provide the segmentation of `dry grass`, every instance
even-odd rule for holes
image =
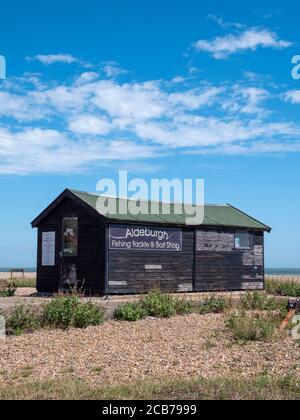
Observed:
[[[0,279],[11,279],[11,273],[9,272],[0,272]],[[36,273],[34,272],[25,272],[25,278],[30,278],[28,279],[35,278],[36,278]],[[21,279],[19,278],[23,278],[23,274],[21,273],[13,273],[14,278]]]
[[[266,276],[266,280],[269,280],[279,282],[295,282],[300,283],[300,276],[292,275],[276,275],[272,276],[268,275]]]
[[[280,280],[275,278],[267,278],[266,281],[266,291],[267,293],[279,296],[293,297],[297,298],[300,297],[300,282],[296,278],[292,279],[285,277],[284,280]]]
[[[93,387],[81,380],[66,378],[56,381],[30,382],[24,385],[0,387],[0,400],[7,400],[300,400],[300,382],[291,375],[287,375],[280,377],[271,377],[263,374],[255,378],[249,379],[223,378],[211,379],[200,378],[172,381],[167,379],[159,382],[137,382],[126,385],[102,387]]]
[[[26,277],[24,278],[14,278],[11,280],[10,281],[18,288],[36,288],[36,279],[34,278],[30,278]]]

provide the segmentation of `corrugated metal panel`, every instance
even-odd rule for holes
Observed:
[[[219,226],[262,230],[266,231],[270,231],[269,227],[230,205],[204,205],[204,221],[202,226],[211,226],[215,227]],[[147,208],[147,214],[143,214],[133,215],[129,213],[121,214],[118,213],[107,216],[110,220],[122,222],[132,222],[136,223],[140,222],[149,223],[165,224],[186,225],[186,219],[189,215],[181,212],[181,206],[172,204],[171,205],[164,203],[157,203],[159,206],[159,214],[151,214],[151,202],[143,202]],[[94,194],[72,190],[69,190],[75,195],[93,208],[98,211],[97,204],[99,196]],[[117,210],[122,203],[127,208],[128,200],[120,199],[116,199]],[[164,214],[168,212],[170,206],[170,214]]]

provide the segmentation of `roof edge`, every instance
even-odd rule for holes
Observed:
[[[102,197],[106,199],[124,200],[130,202],[135,202],[136,200],[131,199],[126,197],[112,196],[104,196],[100,194],[78,190],[73,189],[69,189],[70,192],[77,196],[77,194],[81,194],[88,195],[95,197]],[[172,201],[168,202],[169,201],[153,200],[142,199],[138,200],[139,201],[143,203],[149,203],[164,204],[169,205],[167,204],[176,205],[186,205],[195,206],[195,204],[193,203],[185,203]],[[214,207],[228,207],[231,205],[227,204],[219,204],[209,203],[205,203],[201,206]],[[202,205],[197,205],[200,206]]]
[[[74,194],[73,190],[67,188],[41,213],[34,219],[31,223],[32,228],[36,228],[41,221],[58,205],[60,204],[63,199],[67,198],[67,197],[77,201],[78,202],[95,213],[99,216],[101,216],[101,214],[99,213],[91,206],[75,194]]]
[[[96,214],[101,217],[105,217],[108,221],[113,222],[121,222],[120,220],[105,216],[100,213],[92,206],[76,194],[83,194],[90,195],[96,197],[100,197],[100,195],[89,193],[82,191],[75,190],[67,188],[37,217],[31,222],[31,227],[36,228],[41,221],[65,198],[68,197],[79,202],[83,206],[91,210]],[[234,209],[249,218],[258,223],[261,227],[254,228],[254,230],[266,231],[266,232],[270,233],[272,229],[268,226],[232,205],[230,203],[225,205],[218,205],[225,207],[230,207]],[[234,225],[230,226],[229,225],[225,227],[232,228],[242,228]],[[207,227],[211,227],[217,226],[213,224],[209,225],[205,225]],[[129,223],[135,223],[137,222],[131,221]],[[204,228],[204,225],[199,225],[199,227],[203,226]],[[219,228],[222,225],[217,225]],[[205,204],[206,207],[210,205]],[[170,204],[168,203],[161,203],[164,204]],[[176,225],[179,223],[173,223]],[[148,203],[151,201],[147,201]]]
[[[55,208],[55,206],[59,204],[67,195],[68,193],[72,193],[71,192],[69,189],[65,189],[55,200],[51,202],[52,203],[34,219],[31,223],[32,228],[36,228],[37,226],[40,222],[51,210]]]
[[[248,217],[255,221],[256,222],[262,225],[264,228],[260,229],[270,233],[272,230],[272,228],[267,225],[263,223],[257,219],[251,216],[245,212],[234,206],[230,204],[227,204],[227,205],[243,214]]]

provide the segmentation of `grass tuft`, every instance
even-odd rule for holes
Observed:
[[[295,281],[278,281],[270,279],[266,279],[266,285],[265,285],[267,293],[275,295],[277,295],[289,297],[294,297],[299,298],[300,296],[300,283]]]
[[[274,377],[264,374],[252,379],[242,379],[228,378],[206,379],[202,378],[174,380],[162,380],[154,382],[138,382],[126,385],[94,387],[81,380],[68,377],[63,379],[43,382],[28,382],[20,385],[9,385],[5,387],[0,387],[0,400],[7,400],[129,400],[299,400],[300,394],[300,379],[288,373],[286,376]]]
[[[268,342],[273,340],[277,337],[278,333],[278,327],[280,323],[280,316],[271,313],[267,314],[260,314],[241,312],[242,313],[237,312],[230,314],[226,321],[226,326],[230,331],[233,335],[234,339],[240,342],[253,341],[263,341]]]
[[[9,334],[18,335],[25,333],[30,333],[39,329],[46,327],[62,329],[75,328],[85,328],[89,326],[101,325],[104,321],[104,310],[99,306],[91,302],[83,302],[78,296],[72,295],[70,296],[60,296],[52,300],[40,308],[20,303],[18,303],[6,317],[7,330]]]
[[[167,318],[176,315],[181,315],[189,313],[192,311],[192,305],[188,301],[172,297],[170,294],[164,293],[158,290],[152,291],[138,302],[134,303],[129,303],[118,308],[115,312],[114,317],[118,320],[135,322],[147,317]]]
[[[4,280],[0,280],[0,296],[1,298],[12,297],[15,295],[16,291],[16,287],[14,283],[10,281]]]
[[[278,300],[274,298],[268,296],[263,292],[254,291],[256,292],[248,292],[242,296],[242,307],[247,310],[255,310],[268,311],[282,310],[287,307],[287,300]]]
[[[39,311],[36,307],[31,306],[20,303],[18,303],[14,308],[12,312],[6,317],[6,325],[8,334],[19,335],[26,333],[31,333],[37,330],[42,327],[41,315]]]
[[[199,307],[199,314],[218,313],[223,313],[227,310],[232,307],[232,302],[228,299],[221,297],[212,296],[206,300],[204,304]]]
[[[43,311],[43,325],[55,328],[67,329],[72,327],[77,328],[85,328],[89,326],[94,326],[102,324],[104,321],[104,312],[102,308],[97,305],[90,302],[84,303],[77,295],[71,295],[69,296],[60,296],[54,299],[45,305]]]

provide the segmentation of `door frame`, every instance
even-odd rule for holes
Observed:
[[[59,251],[58,256],[59,254],[59,289],[64,291],[63,287],[63,267],[67,265],[76,266],[76,285],[77,285],[80,277],[79,274],[80,270],[79,263],[79,251],[80,253],[79,244],[79,227],[80,223],[79,222],[80,218],[78,212],[70,212],[61,214],[60,222],[59,235],[60,236],[59,243]],[[77,219],[77,256],[68,256],[64,255],[63,247],[64,241],[64,219]]]

